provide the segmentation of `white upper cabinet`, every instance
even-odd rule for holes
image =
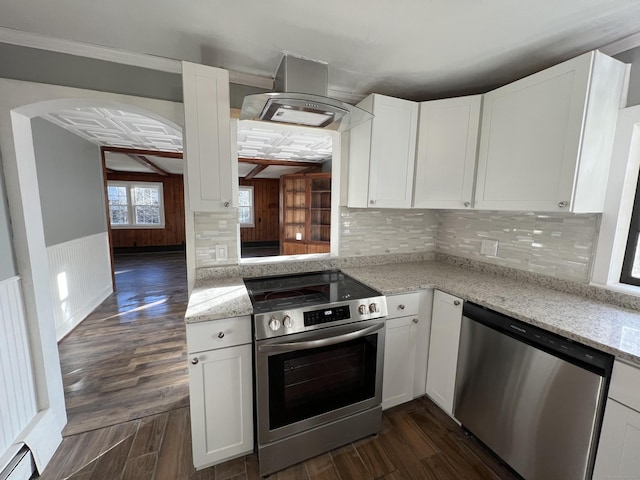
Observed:
[[[375,115],[373,119],[355,127],[350,132],[349,174],[347,206],[357,208],[371,207],[378,208],[411,208],[412,198],[418,112],[418,103],[376,94],[372,94],[357,105]]]
[[[616,121],[626,74],[626,65],[599,52],[593,51],[487,93],[484,98],[475,203],[475,208],[493,210],[569,211],[577,213],[598,212],[602,211]]]
[[[414,186],[413,207],[420,208],[457,209],[473,207],[473,191],[476,167],[478,144],[478,134],[482,100],[482,95],[471,96],[424,102],[420,103],[420,109]]]
[[[185,115],[184,148],[186,170],[185,175],[188,191],[189,208],[193,211],[214,211],[228,209],[237,204],[236,179],[233,175],[234,167],[233,150],[230,126],[229,78],[226,70],[182,61],[183,92]]]

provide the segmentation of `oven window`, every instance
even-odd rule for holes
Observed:
[[[269,413],[271,430],[369,399],[375,396],[377,333],[366,337],[330,346],[269,356]]]

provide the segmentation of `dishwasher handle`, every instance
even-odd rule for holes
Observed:
[[[610,377],[612,371],[614,357],[609,354],[549,331],[470,302],[465,302],[463,308],[463,315],[471,320],[481,323],[491,328],[570,362],[581,366],[604,377]]]

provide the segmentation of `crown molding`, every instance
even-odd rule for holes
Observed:
[[[141,67],[165,72],[181,74],[182,70],[180,61],[147,54],[143,54],[96,45],[66,40],[8,28],[0,27],[0,42],[10,44],[90,58],[128,65]]]
[[[640,32],[628,36],[599,48],[601,52],[611,56],[613,56],[632,49],[640,46]]]
[[[90,58],[127,65],[140,67],[164,72],[182,74],[182,69],[181,61],[153,55],[139,53],[97,45],[61,39],[4,27],[0,27],[0,43],[3,43]],[[262,88],[269,90],[273,89],[273,78],[233,71],[229,71],[230,82],[250,86]]]

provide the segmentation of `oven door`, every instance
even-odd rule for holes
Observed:
[[[256,341],[256,392],[258,435],[258,444],[262,445],[376,406],[381,405],[384,350],[384,318],[373,321],[361,322],[260,341]]]

